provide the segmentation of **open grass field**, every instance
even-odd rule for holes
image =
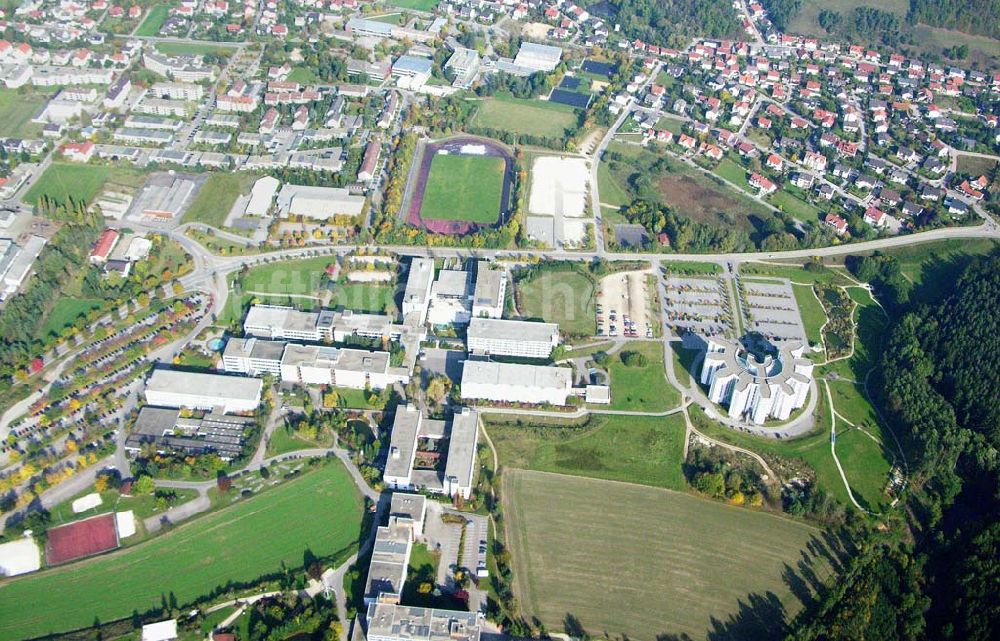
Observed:
[[[895,443],[890,433],[880,427],[876,413],[865,397],[861,386],[847,381],[832,381],[826,383],[829,387],[837,415],[837,435],[836,450],[856,499],[869,510],[878,511],[886,509],[890,501],[883,491],[887,483],[889,471],[895,458]]]
[[[259,293],[276,295],[315,296],[322,285],[328,281],[329,277],[325,271],[328,265],[335,261],[334,257],[322,256],[306,259],[295,259],[260,265],[251,268],[239,278],[243,291],[247,293]]]
[[[826,315],[821,304],[814,294],[811,285],[793,285],[792,287],[802,320],[806,336],[810,344],[818,344],[822,341],[821,329],[826,321]]]
[[[672,415],[664,418],[614,415],[592,415],[583,426],[520,424],[486,420],[491,438],[496,446],[501,464],[509,467],[628,482],[682,491],[685,485],[682,469],[685,426],[681,415]]]
[[[511,132],[519,134],[558,138],[563,138],[567,129],[573,129],[577,123],[577,114],[573,108],[555,103],[531,99],[521,99],[506,95],[496,95],[479,102],[477,111],[472,120],[474,125]]]
[[[600,196],[602,204],[610,205],[614,207],[621,207],[630,203],[629,193],[616,181],[609,168],[607,163],[601,162],[598,167],[598,184]]]
[[[619,352],[610,356],[609,372],[611,380],[611,401],[610,409],[651,412],[664,411],[680,404],[680,394],[666,379],[663,356],[663,343],[656,341],[629,341]],[[644,367],[626,366],[619,356],[628,351],[641,353],[648,362]]]
[[[819,219],[820,215],[820,211],[818,208],[786,190],[779,190],[769,197],[771,204],[797,219],[804,221],[815,221]]]
[[[46,97],[36,93],[21,93],[15,89],[0,89],[0,136],[7,137],[11,136],[26,137],[39,137],[41,132],[41,126],[30,122],[31,118],[46,102]]]
[[[25,195],[25,203],[34,204],[44,196],[59,204],[65,204],[71,201],[90,203],[99,191],[111,172],[112,167],[97,165],[88,165],[56,162],[51,165]]]
[[[795,283],[803,284],[826,283],[841,285],[848,285],[853,283],[840,268],[828,268],[817,271],[806,270],[802,267],[802,263],[779,263],[745,262],[740,264],[740,274],[749,277],[761,276],[766,277],[786,278]]]
[[[289,74],[287,80],[291,82],[296,82],[302,84],[312,84],[318,82],[319,79],[314,70],[308,67],[295,67]]]
[[[362,312],[395,314],[397,309],[394,300],[395,289],[392,285],[373,283],[339,283],[335,286],[329,305],[331,307],[349,309]]]
[[[589,277],[575,270],[546,270],[527,281],[522,281],[517,284],[520,295],[522,309],[518,311],[527,318],[540,318],[547,322],[559,323],[561,332],[569,335],[592,336],[596,331],[595,284]]]
[[[538,617],[550,632],[577,629],[594,638],[604,636],[644,641],[688,635],[693,639],[782,639],[787,621],[801,608],[801,597],[809,598],[818,582],[830,575],[830,549],[821,530],[771,514],[737,508],[666,490],[612,482],[509,469],[502,476],[516,591],[526,615]]]
[[[235,52],[235,47],[227,45],[224,43],[204,43],[174,41],[170,42],[157,42],[155,45],[156,50],[162,54],[167,55],[198,55],[215,54],[228,56]]]
[[[386,5],[397,7],[403,9],[409,9],[428,12],[433,11],[434,7],[438,4],[439,0],[387,0]]]
[[[32,637],[91,625],[96,617],[106,622],[159,606],[163,597],[172,593],[180,605],[188,603],[230,581],[249,581],[280,570],[282,566],[301,567],[306,549],[318,556],[345,555],[358,543],[362,514],[362,499],[345,468],[338,462],[333,462],[258,496],[198,519],[134,547],[55,570],[44,571],[0,584],[0,638],[13,639]]]
[[[713,171],[721,177],[735,184],[748,192],[755,192],[749,185],[746,169],[735,161],[728,157],[724,157]]]
[[[439,155],[433,157],[420,211],[420,217],[425,220],[457,220],[485,224],[495,223],[500,211],[503,188],[504,159],[499,157],[462,155]]]
[[[61,297],[56,300],[41,329],[41,335],[58,334],[65,328],[73,325],[78,317],[90,311],[101,307],[102,301],[97,299]]]
[[[160,30],[167,18],[172,7],[166,4],[155,4],[150,7],[144,20],[134,33],[135,36],[144,37],[158,36]]]
[[[998,162],[994,159],[960,154],[957,157],[957,172],[974,175],[989,174],[996,166]]]
[[[256,175],[247,173],[232,173],[212,172],[204,182],[182,219],[184,223],[197,222],[218,228],[222,228],[229,212],[239,195],[243,193],[248,193],[257,177]]]
[[[820,11],[825,9],[842,13],[845,20],[849,20],[849,12],[860,6],[872,6],[863,0],[804,0],[801,4],[801,9],[791,21],[788,28],[790,33],[818,36],[828,36],[819,24],[818,19]],[[908,11],[909,5],[907,0],[882,0],[877,8],[894,13],[902,20]]]

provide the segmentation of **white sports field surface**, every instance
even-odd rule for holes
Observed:
[[[531,178],[531,189],[529,203],[529,212],[533,214],[579,218],[584,217],[589,173],[585,160],[581,158],[547,157],[537,158],[533,164]]]
[[[119,539],[123,539],[133,535],[136,533],[136,528],[134,514],[132,510],[121,512],[116,512],[115,515],[116,523]]]
[[[39,570],[41,563],[41,554],[37,544],[30,538],[22,538],[6,543],[0,544],[0,576],[14,576]]]
[[[71,505],[73,512],[78,514],[99,506],[102,504],[102,500],[99,494],[97,492],[88,494],[73,501]]]

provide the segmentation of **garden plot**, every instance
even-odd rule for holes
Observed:
[[[651,335],[654,318],[647,318],[648,296],[646,282],[647,270],[612,274],[601,280],[598,295],[599,310],[598,319],[599,334],[603,332],[613,336],[620,335],[635,337],[645,337]],[[626,317],[633,322],[634,331],[630,331],[625,324]],[[605,326],[605,317],[609,323]]]
[[[724,285],[718,279],[671,276],[665,278],[665,289],[664,306],[667,322],[676,335],[689,331],[707,337],[733,334],[732,320],[728,308],[728,297]]]
[[[743,326],[747,332],[758,332],[771,341],[780,341],[793,340],[808,344],[804,327],[791,283],[787,280],[764,281],[740,280],[740,288],[742,303]]]

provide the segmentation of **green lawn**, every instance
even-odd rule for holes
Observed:
[[[779,190],[769,197],[771,204],[797,219],[804,221],[815,221],[819,219],[820,213],[819,209],[788,191],[783,190]]]
[[[429,12],[433,11],[440,0],[387,0],[386,4],[404,9],[412,9],[412,10]]]
[[[335,287],[329,305],[331,307],[349,309],[361,312],[396,314],[396,306],[394,301],[395,287],[390,284],[368,283],[338,283]]]
[[[815,271],[802,268],[805,261],[797,263],[775,263],[745,262],[740,264],[740,274],[749,277],[756,276],[773,277],[787,279],[795,283],[805,284],[822,283],[828,283],[840,285],[848,285],[852,283],[839,268],[827,268]]]
[[[565,105],[532,99],[520,99],[505,95],[497,95],[479,102],[479,108],[473,118],[473,124],[478,126],[512,132],[518,134],[557,138],[564,138],[566,130],[575,128],[578,118],[575,110]]]
[[[722,268],[718,263],[697,261],[663,261],[661,264],[663,271],[671,274],[690,275],[717,275],[722,272]]]
[[[821,329],[827,319],[821,304],[814,294],[811,285],[793,285],[792,286],[803,323],[806,336],[810,344],[818,344],[822,341]]]
[[[540,318],[547,322],[559,323],[561,333],[572,336],[592,336],[596,331],[595,285],[589,277],[573,269],[565,270],[550,269],[542,271],[529,280],[520,282],[516,285],[520,293],[522,309],[521,314],[530,318]]]
[[[319,290],[329,279],[325,271],[328,265],[336,261],[335,257],[322,256],[305,259],[295,259],[254,266],[239,278],[243,291],[248,293],[255,292],[276,295],[301,295],[312,296],[317,295]],[[303,304],[310,307],[309,300],[303,298]]]
[[[822,530],[772,514],[735,507],[657,488],[509,469],[502,476],[508,539],[512,553],[516,595],[527,618],[537,617],[551,633],[565,631],[594,638],[667,639],[773,639],[785,637],[787,623],[803,607],[800,599],[831,572],[824,555],[830,553]]]
[[[102,306],[103,302],[99,299],[83,298],[59,297],[56,301],[42,326],[40,335],[45,336],[51,334],[57,335],[65,328],[73,325],[78,317]]]
[[[271,434],[266,450],[266,456],[270,457],[289,452],[294,451],[319,447],[316,443],[308,441],[297,436],[293,430],[284,428],[284,426],[278,425]]]
[[[487,421],[490,436],[497,449],[501,464],[506,468],[519,468],[628,482],[665,488],[681,490],[685,487],[682,465],[685,427],[681,414],[662,418],[609,415],[593,415],[583,427],[560,425],[542,425],[509,423],[510,418]]]
[[[41,133],[41,125],[29,122],[35,113],[45,104],[47,97],[37,93],[22,93],[17,90],[2,88],[0,92],[0,136],[9,138],[13,136],[35,138],[39,137]]]
[[[295,67],[288,76],[287,80],[291,82],[295,82],[306,85],[315,83],[319,81],[319,79],[314,70],[308,67]]]
[[[951,285],[956,277],[973,258],[980,255],[986,255],[998,250],[1000,243],[991,239],[970,239],[950,240],[914,245],[888,250],[882,253],[894,256],[898,259],[902,273],[915,285],[913,296],[919,302],[935,302],[950,292]]]
[[[99,514],[112,511],[125,511],[132,510],[138,520],[147,518],[157,513],[156,499],[155,495],[120,496],[117,490],[109,490],[101,493],[102,504],[96,507],[81,513],[73,513],[72,508],[72,501],[94,492],[93,484],[90,488],[53,507],[49,510],[53,526],[67,523]],[[175,494],[173,505],[178,505],[196,498],[198,494],[197,490],[183,489],[167,490]],[[123,543],[135,542],[132,538]]]
[[[601,202],[616,207],[621,207],[628,204],[631,200],[627,191],[620,186],[611,173],[606,162],[601,162],[598,167],[598,184]]]
[[[420,211],[421,218],[428,220],[455,220],[486,224],[496,223],[500,210],[503,186],[504,160],[498,157],[453,155],[436,155],[432,161]]]
[[[884,339],[884,334],[888,321],[883,311],[867,291],[858,287],[847,288],[848,296],[857,304],[852,317],[855,327],[854,352],[851,358],[837,361],[823,367],[823,373],[835,373],[839,376],[850,380],[863,381],[868,372],[876,365]]]
[[[149,9],[144,20],[134,33],[134,35],[142,37],[148,37],[157,36],[168,16],[172,6],[167,4],[154,4]]]
[[[229,55],[235,52],[235,48],[222,43],[204,43],[171,41],[172,42],[157,42],[155,45],[156,50],[165,55],[204,55],[208,54]]]
[[[667,382],[664,366],[662,341],[628,341],[619,352],[610,356],[609,372],[611,379],[611,409],[651,412],[664,411],[680,404],[680,393]],[[628,351],[642,353],[647,358],[647,365],[643,367],[629,367],[622,362],[620,355]]]
[[[240,194],[248,193],[254,182],[258,176],[248,173],[230,173],[212,172],[202,185],[190,206],[183,216],[183,223],[198,222],[217,228],[222,228],[230,210]]]
[[[108,166],[56,162],[51,165],[25,195],[24,202],[34,206],[41,197],[46,196],[57,204],[65,204],[71,201],[90,203],[108,178],[112,168]]]
[[[836,412],[856,427],[851,427],[838,418],[836,450],[854,495],[863,506],[878,511],[886,509],[890,501],[883,491],[886,486],[891,465],[894,460],[895,443],[888,431],[880,428],[877,415],[864,395],[861,386],[844,381],[828,382]]]
[[[91,625],[96,618],[106,622],[159,606],[163,597],[173,594],[179,604],[187,604],[230,581],[252,581],[261,576],[280,571],[282,567],[300,568],[307,550],[320,557],[335,556],[342,560],[357,544],[362,518],[362,499],[347,471],[339,462],[332,462],[319,469],[231,507],[197,519],[153,539],[120,552],[15,579],[4,584],[0,604],[0,637],[8,639],[33,637]]]
[[[401,13],[395,12],[397,13],[391,13],[375,16],[370,19],[380,22],[386,23],[394,25],[401,25],[403,17]]]

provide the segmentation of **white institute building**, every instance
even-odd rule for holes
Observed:
[[[421,258],[413,258],[410,262],[402,303],[402,314],[405,322],[411,322],[416,325],[423,325],[426,321],[435,271],[433,259]]]
[[[419,489],[450,496],[460,496],[465,499],[470,499],[474,480],[479,420],[478,412],[466,407],[457,410],[449,421],[427,419],[418,408],[410,404],[397,408],[393,423],[388,456],[383,475],[384,482],[392,489],[407,490]],[[417,468],[418,445],[421,440],[439,442],[447,438],[448,448],[443,470]]]
[[[699,382],[709,386],[709,399],[715,403],[727,405],[729,418],[763,424],[767,419],[787,420],[793,410],[804,406],[812,381],[813,362],[801,357],[805,347],[798,341],[786,342],[775,355],[756,356],[737,341],[714,338],[708,340],[708,345]]]
[[[481,360],[466,360],[463,365],[461,393],[463,399],[532,404],[566,405],[568,397],[573,394],[572,383],[572,369],[563,367],[505,363]]]
[[[147,380],[144,392],[147,404],[162,407],[206,410],[226,414],[230,413],[251,412],[257,409],[260,402],[263,385],[261,379],[216,374],[164,369],[155,369]]]
[[[557,323],[548,323],[473,317],[470,322],[467,332],[467,343],[468,351],[473,354],[510,356],[530,358],[548,358],[559,343],[559,331]]]

